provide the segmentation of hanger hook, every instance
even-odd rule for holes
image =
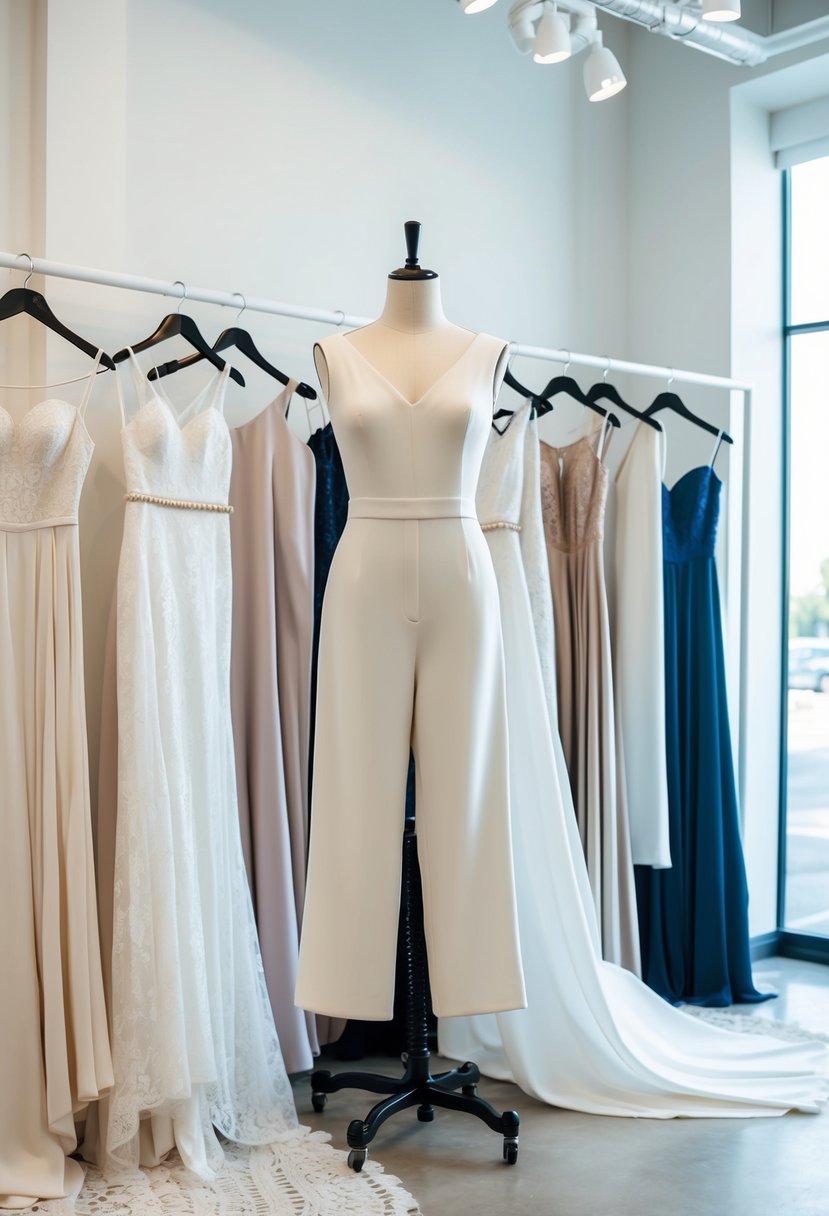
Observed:
[[[567,354],[567,358],[563,368],[563,374],[566,375],[570,367],[572,360],[572,352],[573,351],[569,350],[565,353]]]
[[[247,308],[246,299],[243,293],[235,290],[232,294],[241,298],[242,302],[242,306],[237,313],[234,319],[234,324],[238,322],[241,316],[246,309]]]
[[[675,369],[670,367],[667,382],[668,388],[672,385],[675,379]]]
[[[23,284],[23,288],[25,289],[34,272],[34,265],[33,260],[30,254],[26,252],[21,252],[16,256],[27,258],[29,262],[29,269]]]
[[[175,280],[173,285],[181,284],[182,288],[182,293],[178,307],[176,311],[180,313],[183,304],[187,297],[187,288],[185,283],[181,280]]]
[[[610,357],[606,357],[606,364],[605,368],[603,372],[603,383],[607,384],[607,378],[609,373],[611,369],[611,365],[612,361]]]
[[[341,310],[335,310],[337,318],[338,318],[335,323],[338,328],[342,327],[345,321],[345,313]]]

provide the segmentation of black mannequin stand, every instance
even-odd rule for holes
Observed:
[[[403,941],[406,989],[406,1070],[400,1079],[359,1072],[332,1073],[326,1070],[315,1071],[311,1076],[312,1106],[318,1113],[324,1109],[327,1095],[345,1088],[361,1089],[373,1093],[390,1095],[373,1107],[364,1120],[354,1119],[347,1128],[348,1165],[357,1172],[361,1170],[368,1156],[368,1147],[382,1123],[399,1111],[416,1105],[418,1121],[429,1122],[435,1118],[435,1107],[473,1114],[503,1137],[503,1159],[509,1164],[516,1164],[518,1153],[519,1114],[512,1110],[499,1115],[491,1105],[476,1094],[480,1075],[477,1065],[468,1061],[454,1070],[431,1076],[428,1040],[427,958],[423,921],[422,896],[414,820],[407,818],[403,841],[402,892]]]

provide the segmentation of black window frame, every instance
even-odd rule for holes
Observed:
[[[762,951],[829,965],[829,935],[789,931],[785,926],[785,909],[787,869],[788,753],[788,658],[789,626],[791,495],[791,359],[792,339],[803,334],[829,331],[829,319],[799,324],[792,324],[791,301],[792,181],[790,168],[782,172],[783,262],[782,325],[783,483],[782,622],[781,653],[781,727],[777,899],[777,928],[775,949]]]

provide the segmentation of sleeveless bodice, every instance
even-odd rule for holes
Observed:
[[[546,533],[549,542],[562,552],[574,552],[592,543],[602,541],[608,486],[608,470],[593,448],[596,436],[586,435],[564,448],[541,442],[541,492]]]
[[[5,409],[0,406],[0,529],[23,530],[60,524],[76,523],[81,490],[90,462],[94,444],[85,427],[78,408],[62,400],[48,399],[33,407],[16,423]]]
[[[663,483],[663,559],[669,562],[682,562],[700,558],[714,557],[720,505],[721,482],[710,466],[700,466],[685,473],[670,490]]]
[[[520,528],[522,500],[524,443],[529,417],[529,410],[520,406],[506,428],[498,434],[491,434],[484,456],[477,493],[478,516],[482,526],[494,524],[508,524],[516,528]]]
[[[416,401],[410,401],[377,370],[344,335],[333,335],[319,343],[329,363],[330,402],[329,407],[352,500],[435,500],[462,499],[474,505],[475,492],[492,419],[493,380],[496,363],[504,342],[479,332],[463,352]]]
[[[170,402],[146,380],[130,355],[139,403],[133,415],[127,419],[121,434],[127,493],[148,495],[206,503],[228,503],[233,443],[221,407],[228,367],[214,378],[185,410],[177,414]]]

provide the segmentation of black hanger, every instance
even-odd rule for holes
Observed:
[[[60,322],[41,293],[25,286],[33,272],[33,264],[30,255],[21,255],[28,257],[32,267],[28,273],[23,287],[9,289],[0,299],[0,322],[21,314],[27,314],[35,320],[59,335],[93,359],[97,357],[99,348],[89,342]],[[107,353],[101,353],[100,365],[112,371],[115,365],[112,358]]]
[[[691,412],[679,396],[672,391],[662,391],[644,412],[643,416],[646,420],[660,410],[668,409],[714,436],[721,434],[722,441],[732,445],[734,441],[729,434]]]
[[[253,363],[263,371],[285,385],[289,384],[289,377],[269,362],[256,346],[251,334],[235,325],[224,330],[213,345],[212,350],[217,353],[234,346]],[[204,356],[199,352],[170,362],[152,370],[148,378],[153,379],[170,374],[201,360]],[[303,382],[298,382],[296,389],[297,394],[309,400],[317,400],[317,394],[313,387]],[[242,295],[243,306],[236,318],[238,320],[246,306]]]
[[[662,428],[658,421],[627,403],[621,396],[615,386],[602,380],[591,387],[588,391],[587,396],[594,401],[601,399],[609,400],[618,408],[630,414],[660,432]]]
[[[560,375],[551,379],[539,395],[552,409],[551,400],[555,396],[565,393],[589,409],[603,417],[607,418],[611,426],[619,429],[621,425],[619,420],[613,413],[596,403],[589,395],[584,393],[576,381],[570,375]]]
[[[505,384],[523,397],[531,401],[531,416],[537,416],[541,413],[551,412],[552,408],[551,404],[544,401],[515,378],[511,371],[508,367],[503,379]],[[503,417],[512,417],[515,411],[507,407],[503,407],[493,414],[492,426],[495,426],[495,421]],[[503,433],[500,428],[494,427],[499,433]]]
[[[132,347],[133,353],[139,353],[174,336],[181,336],[195,348],[201,356],[208,359],[217,369],[221,370],[225,364],[207,343],[193,318],[186,314],[176,311],[165,316],[152,334]],[[241,373],[231,366],[229,374],[234,381],[244,387],[245,382]],[[114,355],[114,363],[119,363],[128,357],[130,349],[125,347]],[[148,378],[154,379],[175,361],[165,364],[151,371]],[[186,296],[186,287],[182,299],[182,304]]]

